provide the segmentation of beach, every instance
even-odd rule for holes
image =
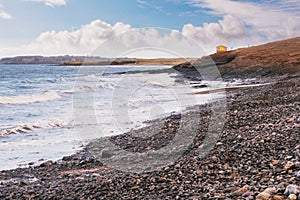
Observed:
[[[288,185],[294,184],[299,186],[300,152],[299,111],[300,107],[299,100],[299,82],[300,74],[273,78],[271,84],[241,90],[236,93],[227,96],[228,107],[226,114],[226,122],[221,135],[213,149],[203,158],[197,156],[197,152],[207,128],[207,118],[209,114],[209,106],[195,106],[193,112],[199,112],[203,118],[201,128],[198,132],[190,148],[175,163],[165,167],[160,170],[146,173],[128,173],[109,168],[97,160],[88,151],[82,151],[74,155],[66,157],[59,161],[47,161],[39,166],[5,171],[0,172],[0,198],[5,199],[18,199],[22,198],[29,199],[39,198],[74,199],[174,199],[253,199],[267,188],[274,189],[271,195],[276,195],[283,199],[284,193]],[[167,120],[171,127],[176,126],[176,122],[179,118],[174,117]],[[161,137],[159,143],[163,143],[169,137]],[[150,125],[146,130],[151,132],[154,128]],[[121,144],[126,137],[121,138],[117,141]],[[148,145],[137,147],[144,149],[152,145]],[[172,130],[167,132],[172,135]]]
[[[140,155],[146,155],[169,146],[177,138],[192,137],[192,141],[181,149],[185,150],[173,156],[170,163],[155,163],[156,159],[164,161],[163,157],[154,158],[151,167],[145,166],[139,157],[132,157],[125,154],[117,154],[109,149],[102,148],[103,143],[102,138],[93,140],[76,153],[58,160],[48,160],[39,165],[34,165],[27,167],[0,171],[0,199],[195,199],[286,199],[296,196],[299,200],[300,190],[300,117],[300,82],[299,64],[297,58],[289,62],[278,63],[270,61],[268,66],[262,65],[261,70],[253,69],[247,66],[246,73],[235,71],[237,63],[241,66],[246,63],[238,59],[249,61],[238,51],[223,54],[226,62],[215,62],[221,74],[229,82],[237,78],[247,79],[257,77],[249,82],[256,82],[255,86],[235,88],[230,87],[219,90],[212,90],[212,93],[226,92],[225,103],[218,99],[201,105],[188,106],[184,112],[170,114],[165,117],[149,120],[144,127],[127,131],[121,134],[105,137],[107,143],[109,141],[123,150]],[[195,74],[191,63],[186,63],[174,67],[192,81],[202,78]],[[215,115],[215,105],[224,105],[224,115]],[[210,126],[222,124],[219,134],[214,135]],[[126,159],[133,167],[124,165]],[[196,92],[195,95],[201,95],[208,92]],[[173,146],[174,152],[182,146]],[[235,54],[234,59],[227,59],[230,55]],[[183,125],[185,131],[180,131]],[[255,59],[251,65],[255,66]],[[196,133],[190,135],[185,133]]]

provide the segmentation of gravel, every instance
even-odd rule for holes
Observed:
[[[196,106],[183,115],[197,116],[196,118],[187,117],[189,126],[185,131],[192,131],[193,127],[197,127],[195,138],[185,152],[173,163],[162,167],[158,170],[140,173],[131,173],[112,168],[101,162],[91,148],[98,147],[100,141],[95,141],[89,144],[86,149],[74,155],[68,156],[58,161],[48,161],[40,165],[0,172],[0,199],[196,199],[283,199],[300,197],[300,98],[300,75],[272,78],[272,84],[236,91],[227,95],[227,104],[226,121],[221,134],[214,146],[205,157],[200,156],[201,145],[206,135],[211,117],[211,105]],[[159,149],[167,144],[177,133],[182,115],[179,114],[151,122],[147,127],[117,136],[111,137],[110,141],[128,151],[141,153]],[[139,138],[133,135],[147,133],[147,137]],[[102,151],[102,156],[117,156]]]

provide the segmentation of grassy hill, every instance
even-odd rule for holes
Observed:
[[[300,37],[290,39],[256,46],[229,51],[221,53],[216,53],[209,56],[202,57],[202,58],[194,62],[190,63],[187,62],[176,66],[174,68],[179,71],[191,75],[195,72],[194,66],[201,67],[206,67],[215,64],[218,68],[222,76],[245,76],[250,77],[263,76],[267,76],[280,75],[288,73],[293,73],[300,72]]]

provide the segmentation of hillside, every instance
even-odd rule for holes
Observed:
[[[220,53],[216,53],[209,56],[203,57],[192,64],[188,63],[184,63],[176,66],[174,68],[179,71],[187,74],[192,77],[196,72],[193,66],[204,67],[212,64],[212,60],[216,64],[222,76],[226,77],[231,76],[240,77],[238,76],[246,77],[267,76],[280,75],[288,73],[294,73],[300,71],[300,53],[299,49],[300,43],[300,37],[290,39],[266,44],[247,48],[243,48],[226,52]]]

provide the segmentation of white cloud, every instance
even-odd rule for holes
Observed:
[[[201,9],[205,8],[209,13],[223,17],[217,22],[209,23],[205,23],[201,26],[195,26],[191,24],[184,25],[181,31],[174,31],[164,32],[153,29],[134,29],[129,24],[117,23],[112,25],[100,20],[96,20],[73,31],[50,31],[42,33],[32,42],[26,45],[16,47],[6,48],[2,47],[0,50],[0,56],[25,55],[39,54],[44,55],[59,55],[64,54],[83,55],[87,55],[98,47],[97,53],[102,56],[119,56],[125,52],[143,47],[166,49],[184,56],[200,56],[204,53],[200,50],[201,46],[206,52],[210,53],[214,52],[214,47],[219,44],[224,44],[230,47],[237,47],[257,44],[263,42],[283,39],[300,35],[300,4],[299,0],[273,0],[257,1],[261,3],[241,2],[230,0],[189,0],[190,4]],[[65,5],[67,0],[29,0],[43,2],[50,6],[54,6]],[[0,4],[0,18],[8,19],[12,17],[8,13],[4,12]],[[146,5],[144,0],[138,0],[137,3]],[[188,41],[185,37],[192,39]]]
[[[100,20],[96,20],[73,31],[50,31],[42,33],[31,43],[23,46],[0,49],[0,56],[25,55],[63,55],[67,54],[80,55],[87,55],[97,48],[97,54],[101,56],[113,57],[118,56],[133,49],[146,48],[150,47],[163,50],[164,49],[175,52],[182,56],[195,56],[199,57],[203,55],[202,47],[208,53],[213,53],[216,45],[221,44],[236,48],[238,47],[252,45],[270,41],[283,39],[300,35],[300,21],[298,12],[295,10],[300,10],[300,6],[297,0],[282,0],[290,5],[280,3],[276,0],[265,0],[272,5],[243,2],[239,2],[231,0],[214,1],[212,0],[193,0],[192,5],[203,8],[210,9],[210,13],[224,17],[217,22],[209,23],[205,23],[201,26],[195,26],[191,24],[184,25],[181,31],[168,31],[164,32],[153,29],[134,29],[129,24],[119,23],[112,25]],[[125,32],[127,34],[120,34]]]
[[[67,4],[67,0],[27,0],[30,1],[37,2],[41,2],[45,3],[45,5],[52,7],[59,6],[63,6]]]
[[[12,18],[12,16],[10,14],[3,10],[3,7],[0,3],[0,18],[2,19],[6,19],[7,20]]]
[[[149,57],[163,57],[169,54],[168,58],[176,56],[169,52],[173,52],[179,56],[202,56],[204,53],[200,46],[188,40],[178,31],[171,31],[152,29],[133,29],[130,25],[121,23],[120,22],[113,25],[107,23],[100,20],[95,20],[88,24],[83,26],[79,29],[74,31],[50,31],[40,34],[35,41],[27,45],[13,48],[4,48],[0,49],[0,56],[25,55],[63,55],[67,54],[78,55],[87,55],[91,53],[106,57],[128,56],[123,53],[131,52],[131,56],[142,56],[142,52]],[[148,54],[151,50],[151,55]]]
[[[262,42],[262,38],[256,33],[248,30],[243,22],[237,18],[231,15],[225,15],[222,20],[219,20],[218,23],[204,23],[202,27],[191,25],[193,24],[187,24],[183,26],[182,30],[182,34],[196,41],[205,49],[212,54],[212,51],[216,45],[223,44],[227,45],[227,46],[236,48],[255,44]]]
[[[219,23],[206,23],[201,27],[196,27],[191,24],[187,24],[183,26],[182,32],[184,35],[190,37],[199,42],[203,44],[206,44],[220,42],[228,42],[236,39],[240,39],[246,37],[247,35],[247,31],[244,25],[241,21],[234,17],[230,15],[226,15],[223,20],[220,20]]]
[[[241,2],[230,0],[224,0],[220,1],[212,0],[191,0],[190,4],[196,7],[210,9],[209,13],[219,16],[223,16],[230,15],[238,19],[246,25],[251,27],[253,31],[270,40],[274,40],[287,38],[292,37],[299,36],[300,32],[300,1],[296,0],[268,0],[261,3],[245,2]]]
[[[90,24],[84,25],[79,29],[74,31],[59,31],[61,32],[51,31],[45,32],[39,35],[35,42],[34,42],[29,45],[23,46],[23,48],[34,53],[35,52],[41,54],[87,54],[96,48],[100,44],[109,38],[119,33],[130,29],[131,27],[128,25],[120,23],[117,23],[113,26],[107,23],[100,20],[94,20]]]

